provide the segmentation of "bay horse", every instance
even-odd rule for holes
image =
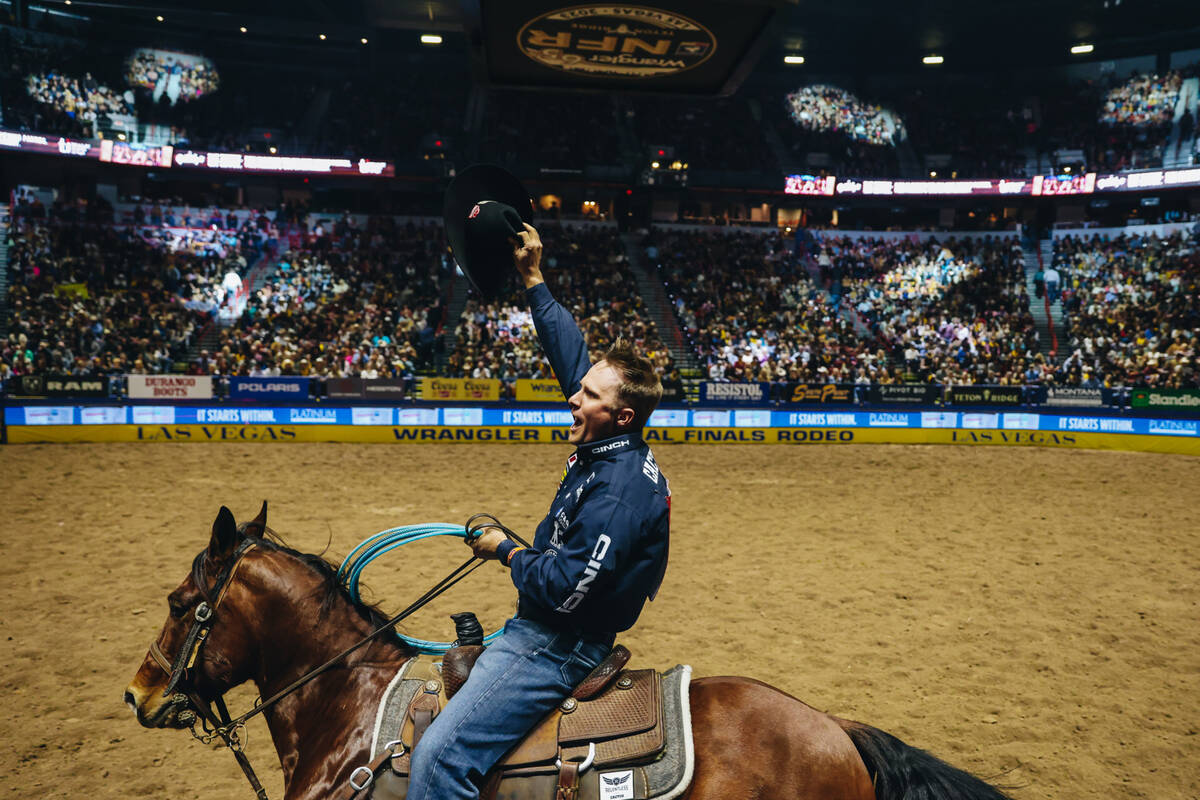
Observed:
[[[169,615],[124,696],[143,727],[185,729],[195,724],[196,702],[211,703],[244,681],[253,681],[262,697],[269,697],[365,637],[388,621],[376,608],[352,601],[331,565],[319,557],[288,549],[266,526],[266,503],[255,519],[240,526],[224,506],[217,515],[208,546],[195,557],[191,574],[168,596]],[[744,677],[713,677],[694,680],[689,688],[695,755],[694,777],[682,800],[730,800],[738,798],[813,800],[1009,800],[1000,790],[874,727],[828,715],[769,685]],[[348,797],[351,771],[369,762],[376,708],[389,681],[416,652],[394,637],[380,636],[263,711],[283,770],[286,800]],[[183,681],[170,671],[170,662],[182,663],[181,651],[193,647],[193,619],[207,615],[202,602],[211,610],[210,626]]]

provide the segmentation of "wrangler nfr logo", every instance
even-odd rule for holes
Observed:
[[[688,70],[706,61],[716,49],[716,39],[705,27],[687,17],[653,8],[634,6],[586,5],[551,12],[526,23],[518,33],[518,48],[527,57],[548,68],[585,75],[631,77],[656,77]]]

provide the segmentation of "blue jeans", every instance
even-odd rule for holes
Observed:
[[[433,721],[413,752],[407,800],[477,800],[483,777],[497,761],[566,697],[610,651],[612,642],[581,638],[578,634],[556,631],[533,620],[514,618],[505,623],[504,634],[487,648],[473,667],[468,680]]]

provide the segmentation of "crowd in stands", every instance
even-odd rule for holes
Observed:
[[[226,273],[243,271],[255,253],[239,245],[222,256],[169,249],[162,240],[147,239],[139,228],[112,226],[110,207],[106,223],[72,220],[54,212],[38,218],[14,212],[9,237],[8,335],[0,346],[0,378],[47,373],[96,376],[171,372],[183,367],[196,337],[211,320],[221,283]],[[80,219],[103,217],[102,213],[89,213]]]
[[[817,84],[803,87],[786,95],[786,104],[791,119],[797,126],[812,131],[841,133],[853,141],[861,141],[874,145],[894,145],[906,137],[903,121],[877,104],[865,104],[848,91],[829,85]]]
[[[1180,232],[1161,238],[1155,235],[1069,237],[1056,238],[1052,266],[1061,274],[1063,321],[1068,344],[1061,370],[1067,382],[1087,386],[1151,386],[1167,388],[1200,388],[1200,347],[1200,235]]]
[[[648,318],[616,229],[612,226],[543,224],[539,228],[545,254],[543,270],[550,293],[577,319],[595,362],[617,338],[624,338],[646,354],[665,375],[674,368],[654,322]],[[448,357],[446,372],[447,377],[499,378],[510,396],[517,378],[554,378],[541,352],[523,287],[516,287],[508,296],[489,303],[472,291],[455,328],[455,347]]]
[[[444,239],[440,225],[398,225],[391,217],[372,217],[361,229],[348,214],[299,248],[283,253],[262,286],[253,291],[243,316],[233,326],[222,329],[216,352],[203,354],[197,370],[222,375],[390,378],[410,378],[418,370],[430,370],[435,360],[436,331],[442,320],[439,280],[443,269]]]
[[[54,71],[41,74],[30,75],[27,80],[27,93],[36,102],[56,108],[69,117],[79,121],[83,134],[90,137],[96,135],[98,121],[111,114],[128,114],[132,109],[129,101],[124,94],[97,83],[89,71],[80,79],[67,76]]]
[[[1182,73],[1177,70],[1171,70],[1161,77],[1156,74],[1136,75],[1112,88],[1106,94],[1099,116],[1101,122],[1109,124],[1136,125],[1159,125],[1173,121],[1183,79]]]
[[[219,83],[219,74],[207,59],[196,57],[182,57],[178,54],[142,48],[136,51],[129,61],[127,75],[129,85],[148,90],[156,103],[165,95],[172,105],[193,100],[217,90]]]
[[[995,238],[953,239],[944,240],[878,239],[826,239],[817,260],[834,293],[865,323],[873,341],[891,353],[893,365],[901,365],[907,378],[942,384],[1027,384],[1047,382],[1053,374],[1053,367],[1038,354],[1038,338],[1026,291],[1022,251],[1016,240]]]
[[[678,321],[694,347],[706,379],[715,381],[824,382],[852,382],[858,373],[879,364],[875,352],[859,352],[851,323],[839,315],[825,294],[817,289],[803,265],[797,261],[777,233],[653,231],[645,242],[648,258],[666,284]]]

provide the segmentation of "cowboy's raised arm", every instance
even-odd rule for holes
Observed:
[[[576,322],[567,310],[554,299],[545,283],[540,270],[542,243],[536,230],[526,222],[524,231],[518,234],[520,240],[514,250],[514,263],[523,281],[539,339],[566,399],[578,392],[581,380],[591,366],[588,350],[583,336]]]

